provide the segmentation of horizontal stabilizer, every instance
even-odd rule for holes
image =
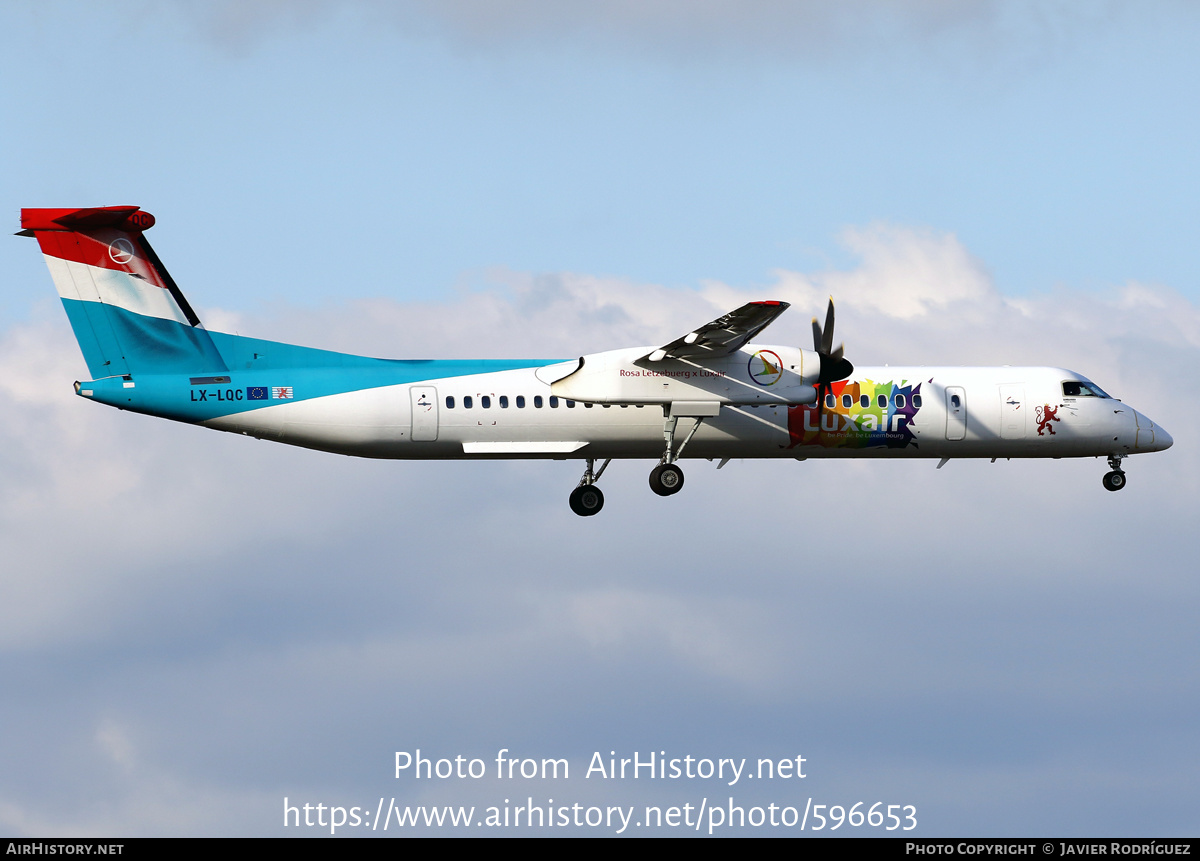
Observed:
[[[133,206],[116,206],[112,207],[69,209],[22,209],[22,230],[92,230],[106,227],[131,231],[145,231],[155,224],[154,216]]]

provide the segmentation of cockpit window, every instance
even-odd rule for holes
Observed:
[[[1110,396],[1094,383],[1081,381],[1064,381],[1062,385],[1064,397],[1091,397],[1110,398]]]

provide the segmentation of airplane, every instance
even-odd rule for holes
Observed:
[[[1163,428],[1074,371],[1050,367],[854,367],[833,344],[834,309],[831,297],[824,326],[813,318],[813,349],[752,343],[753,339],[790,306],[782,301],[753,301],[664,345],[627,348],[564,360],[425,360],[372,358],[206,330],[144,235],[156,219],[137,206],[22,210],[20,235],[37,238],[92,378],[73,385],[78,396],[126,410],[297,446],[354,456],[395,459],[582,459],[586,467],[568,502],[578,516],[596,515],[605,502],[597,483],[613,459],[655,459],[649,486],[663,497],[683,488],[682,456],[719,460],[718,470],[732,458],[937,457],[939,469],[952,458],[1029,458],[1106,457],[1110,468],[1102,483],[1111,492],[1125,487],[1124,457],[1169,448],[1174,441]]]

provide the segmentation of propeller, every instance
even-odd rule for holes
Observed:
[[[818,428],[826,399],[831,390],[831,383],[848,377],[853,373],[854,367],[844,356],[844,344],[840,344],[836,349],[832,348],[834,333],[835,314],[833,301],[831,296],[823,330],[816,317],[812,319],[814,350],[818,353],[820,361],[820,369],[817,386],[818,402]]]

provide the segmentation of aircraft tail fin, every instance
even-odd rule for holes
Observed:
[[[37,238],[91,374],[95,379],[139,373],[202,373],[228,370],[209,334],[143,234],[156,223],[153,216],[133,206],[72,209],[22,209],[22,235]]]

